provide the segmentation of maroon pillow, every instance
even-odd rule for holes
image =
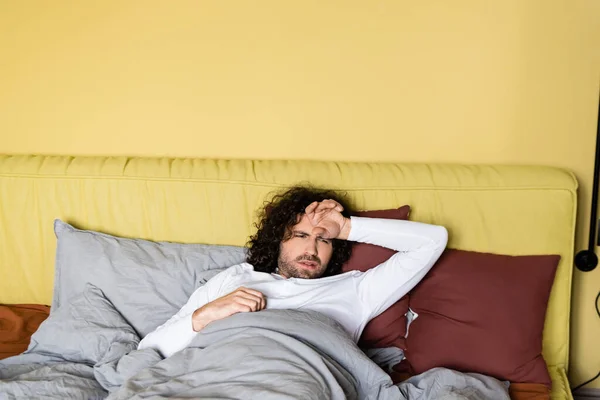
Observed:
[[[48,317],[50,308],[44,305],[30,304],[16,304],[10,305],[0,304],[0,359],[2,359],[23,353],[27,348],[30,342],[30,337],[38,328],[41,323]]]
[[[394,346],[404,349],[407,320],[405,315],[408,310],[408,296],[405,296],[367,324],[360,338],[359,345],[365,348],[382,348]],[[390,258],[397,251],[366,243],[354,243],[351,257],[342,267],[342,273],[354,270],[366,271],[380,264]],[[360,217],[407,220],[410,212],[410,206],[406,205],[396,209],[357,212],[353,215]]]
[[[475,372],[518,383],[540,383],[551,387],[551,381],[542,354],[542,336],[549,297],[560,255],[511,256],[446,249],[429,273],[409,294],[411,309],[419,315],[410,325],[405,355],[409,365],[411,374],[418,374],[435,367],[445,367],[465,372]]]

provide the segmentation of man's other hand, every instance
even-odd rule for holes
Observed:
[[[251,289],[240,287],[231,293],[215,300],[197,309],[192,315],[192,322],[194,331],[199,332],[210,323],[230,316],[240,312],[254,312],[262,310],[266,307],[266,298],[261,292]]]

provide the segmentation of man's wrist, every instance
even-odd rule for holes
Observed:
[[[202,308],[197,308],[192,314],[192,327],[195,332],[199,332],[201,330],[205,328],[208,323],[208,322],[204,321],[204,318],[202,318]]]
[[[351,219],[349,218],[344,218],[344,223],[342,227],[338,236],[338,239],[347,240],[349,236],[351,229]]]

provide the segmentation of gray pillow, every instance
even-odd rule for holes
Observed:
[[[54,292],[51,314],[60,308],[74,297],[84,291],[86,283],[90,283],[101,289],[109,301],[142,338],[167,320],[183,306],[196,288],[227,267],[245,262],[246,250],[242,247],[199,244],[183,244],[122,238],[98,232],[78,229],[60,220],[55,220],[54,229],[57,239]]]
[[[98,287],[88,284],[83,292],[73,298],[66,304],[48,317],[31,337],[31,341],[25,354],[39,354],[61,358],[69,362],[82,363],[94,366],[105,357],[115,353],[120,356],[136,348],[139,342],[139,337],[116,310]]]

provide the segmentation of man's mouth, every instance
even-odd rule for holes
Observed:
[[[319,264],[317,262],[313,261],[303,260],[301,260],[297,262],[305,267],[313,269],[317,267],[318,267]]]

